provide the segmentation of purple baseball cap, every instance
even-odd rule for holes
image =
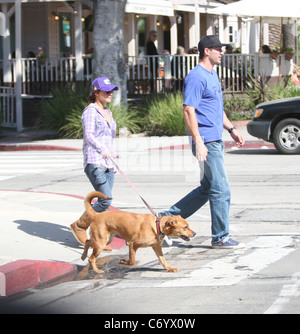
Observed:
[[[114,90],[118,90],[119,89],[118,86],[114,85],[111,84],[110,80],[106,77],[99,77],[94,80],[91,85],[91,91],[92,93],[98,90],[106,91],[106,92]]]

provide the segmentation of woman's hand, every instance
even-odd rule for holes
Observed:
[[[102,154],[102,158],[107,159],[111,157],[114,158],[119,158],[119,155],[115,153],[109,152],[104,152],[106,153]]]

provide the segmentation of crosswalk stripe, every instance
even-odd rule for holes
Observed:
[[[17,176],[29,174],[34,174],[46,172],[55,168],[63,168],[70,167],[76,165],[82,166],[83,159],[82,156],[82,152],[54,152],[56,153],[45,151],[46,152],[41,151],[33,153],[23,152],[0,152],[0,179],[1,181],[9,179]]]
[[[274,302],[264,313],[265,314],[278,314],[287,303],[294,297],[300,296],[300,272],[297,272],[292,275],[292,277],[291,281],[287,284],[283,285],[283,286],[280,292],[279,296]]]
[[[197,286],[233,285],[244,279],[248,278],[273,263],[295,250],[290,246],[293,244],[293,240],[291,236],[261,236],[246,244],[245,247],[235,250],[226,256],[208,263],[199,269],[197,269],[186,275],[186,277],[174,280],[168,280],[158,285],[161,287],[172,287]]]

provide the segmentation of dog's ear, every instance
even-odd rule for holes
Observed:
[[[176,225],[177,225],[177,219],[173,216],[169,217],[169,218],[166,223],[166,226],[173,227]]]

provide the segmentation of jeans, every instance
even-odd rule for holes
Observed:
[[[185,219],[192,215],[208,201],[210,202],[211,220],[212,244],[218,243],[229,235],[229,212],[231,195],[229,182],[227,176],[224,163],[224,144],[221,140],[220,142],[213,142],[205,144],[208,150],[207,161],[204,162],[204,173],[203,178],[200,182],[200,186],[196,188],[175,204],[167,211],[160,212],[160,215],[180,215]]]
[[[88,164],[85,168],[85,172],[88,178],[96,191],[99,191],[108,197],[112,198],[112,190],[114,182],[114,169],[107,169],[103,166],[92,164]],[[97,212],[107,211],[111,204],[112,200],[107,200],[99,198],[98,197],[98,201],[92,205],[93,209]]]

